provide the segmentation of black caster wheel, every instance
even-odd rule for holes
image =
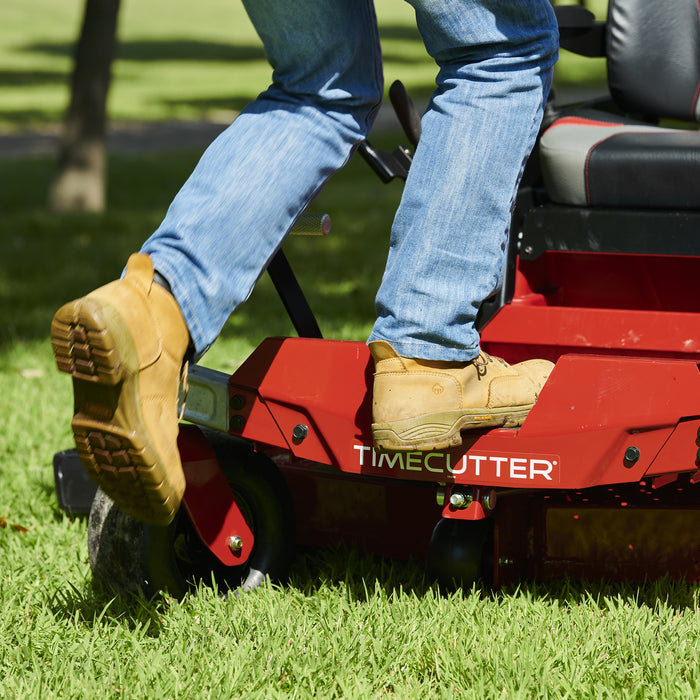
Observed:
[[[293,503],[285,481],[276,466],[264,455],[254,452],[248,444],[217,433],[206,432],[242,512],[255,537],[255,543],[249,558],[238,566],[230,567],[223,565],[200,540],[184,508],[180,510],[171,524],[166,527],[151,526],[140,522],[120,511],[101,489],[97,492],[90,512],[88,528],[88,554],[93,577],[109,590],[119,594],[142,593],[149,597],[163,590],[180,599],[200,582],[211,586],[213,579],[220,590],[254,590],[269,577],[273,580],[284,579],[293,556],[295,533],[295,521]]]
[[[471,521],[442,518],[436,525],[432,534],[428,552],[427,567],[429,577],[437,581],[443,590],[454,590],[458,588],[468,588],[477,583],[489,588],[493,583],[494,520],[490,519]]]

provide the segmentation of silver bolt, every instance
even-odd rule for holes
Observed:
[[[449,500],[451,506],[457,509],[464,509],[468,507],[472,502],[473,498],[471,492],[465,492],[461,490],[453,491],[451,495]]]
[[[229,548],[233,554],[238,554],[242,551],[243,545],[243,541],[241,537],[237,535],[229,537],[228,544]]]

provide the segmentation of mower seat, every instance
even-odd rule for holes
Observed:
[[[700,133],[696,130],[700,115],[700,9],[696,0],[666,0],[659,2],[644,0],[610,0],[607,21],[602,27],[590,17],[591,34],[603,48],[607,63],[610,100],[562,110],[541,136],[539,154],[544,184],[549,198],[557,204],[585,207],[700,210]],[[579,20],[576,33],[576,47],[582,46],[581,35],[586,29]],[[675,120],[671,126],[658,126],[661,119]],[[565,26],[562,30],[562,47],[567,47]]]

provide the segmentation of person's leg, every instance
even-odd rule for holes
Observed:
[[[469,362],[480,355],[479,337],[474,325],[480,303],[500,284],[506,252],[511,213],[516,189],[539,128],[557,50],[556,22],[549,0],[465,0],[437,4],[428,0],[408,0],[415,7],[418,24],[427,48],[439,66],[437,88],[422,121],[422,132],[393,227],[388,261],[376,302],[378,317],[369,340],[377,368],[374,391],[374,437],[378,447],[385,449],[437,449],[461,442],[460,429],[522,423],[552,365],[539,361],[512,367],[485,359]]]
[[[479,355],[479,337],[473,326],[480,303],[500,284],[515,193],[525,163],[536,138],[556,56],[556,24],[549,0],[463,0],[436,4],[429,0],[408,0],[416,9],[418,24],[428,50],[438,64],[437,88],[422,120],[422,132],[392,229],[390,253],[376,303],[378,317],[369,340],[387,340],[403,356],[437,360],[469,360]]]
[[[52,325],[52,341],[59,368],[73,376],[75,401],[73,429],[80,456],[93,478],[122,509],[139,519],[161,525],[170,521],[178,509],[185,485],[176,444],[178,376],[188,344],[200,356],[217,336],[234,307],[244,301],[297,217],[330,175],[343,165],[368,131],[383,93],[377,25],[371,0],[295,0],[247,0],[247,8],[273,66],[273,83],[209,148],[171,206],[161,226],[129,262],[123,278],[60,308]]]
[[[174,200],[162,224],[141,250],[153,259],[155,267],[168,281],[185,317],[197,355],[201,355],[216,338],[232,311],[246,299],[295,220],[329,177],[348,160],[355,146],[366,136],[381,101],[383,86],[378,33],[372,0],[308,0],[287,3],[276,0],[246,0],[246,10],[263,41],[268,59],[274,68],[272,86],[245,109],[232,125],[214,141]]]

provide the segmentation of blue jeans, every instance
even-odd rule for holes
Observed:
[[[469,361],[479,353],[479,339],[473,324],[481,301],[499,286],[504,265],[512,206],[519,179],[537,134],[557,52],[557,25],[548,0],[408,0],[415,8],[418,27],[428,51],[439,67],[434,95],[422,120],[422,135],[393,225],[387,267],[376,299],[377,319],[370,339],[387,339],[400,355],[425,359]],[[343,166],[370,129],[383,93],[382,64],[373,0],[244,0],[246,9],[261,38],[273,70],[273,82],[209,147],[170,207],[163,222],[142,248],[169,283],[186,321],[198,357],[214,342],[232,311],[245,300],[300,213],[337,169]]]

